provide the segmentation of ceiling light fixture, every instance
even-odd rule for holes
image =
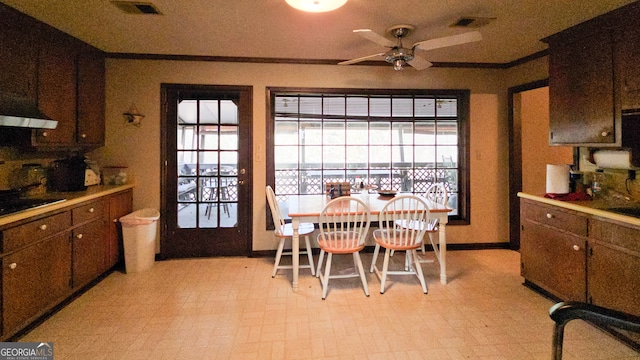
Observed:
[[[394,69],[398,71],[403,70],[406,65],[406,61],[402,59],[397,59],[393,61]]]
[[[345,4],[348,0],[285,0],[289,5],[296,9],[307,12],[326,12],[334,10],[339,8]]]

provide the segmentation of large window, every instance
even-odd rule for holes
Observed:
[[[345,181],[375,185],[380,189],[391,189],[403,192],[422,193],[434,182],[443,182],[450,194],[449,206],[455,210],[449,216],[454,223],[468,223],[468,115],[469,91],[459,91],[335,90],[315,89],[293,90],[271,88],[269,92],[270,110],[267,145],[268,155],[268,182],[275,186],[276,195],[281,199],[293,194],[323,194],[326,182]]]

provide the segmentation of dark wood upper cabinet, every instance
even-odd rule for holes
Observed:
[[[567,30],[548,39],[549,47],[549,82],[550,144],[557,145],[592,144],[597,146],[619,144],[620,136],[616,130],[616,125],[620,120],[620,110],[616,103],[614,88],[614,67],[613,38],[611,29],[595,22]]]
[[[621,107],[622,111],[626,111],[631,110],[637,113],[640,109],[640,66],[637,64],[640,59],[640,28],[637,23],[637,19],[640,18],[640,6],[635,6],[620,14],[620,18],[617,22],[618,26],[616,29],[614,38],[615,42],[616,68],[616,73],[619,79],[617,90],[620,95]]]
[[[35,145],[51,144],[64,146],[75,143],[76,123],[76,50],[71,38],[61,32],[53,31],[46,31],[43,36],[39,54],[38,75],[38,105],[40,110],[51,119],[58,121],[58,126],[54,129],[36,130]]]
[[[33,106],[37,105],[37,67],[38,45],[38,30],[26,17],[16,16],[16,10],[0,5],[0,17],[2,21],[2,29],[0,33],[0,77],[0,106],[7,109],[16,108],[18,103],[27,102]]]
[[[15,109],[32,108],[58,122],[57,128],[28,131],[24,129],[4,129],[12,134],[2,137],[2,145],[12,145],[29,146],[46,149],[65,148],[95,148],[104,145],[105,135],[105,57],[103,52],[65,33],[0,3],[0,18],[4,19],[0,33],[0,103],[0,111],[6,114],[16,113]]]
[[[85,45],[81,47],[78,52],[77,65],[77,127],[76,142],[81,145],[98,146],[103,146],[105,139],[105,58],[102,52],[94,48]]]

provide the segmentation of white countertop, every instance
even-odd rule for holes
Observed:
[[[518,197],[532,200],[580,212],[626,223],[633,225],[640,226],[640,218],[620,214],[605,210],[611,205],[603,202],[595,200],[593,201],[588,200],[582,201],[564,201],[556,200],[540,196],[519,192]]]
[[[61,209],[94,199],[132,188],[136,185],[132,183],[121,185],[97,185],[88,187],[86,191],[68,192],[49,192],[42,196],[44,198],[63,198],[67,200],[61,202],[47,205],[13,214],[0,217],[0,226],[5,225],[49,212]]]

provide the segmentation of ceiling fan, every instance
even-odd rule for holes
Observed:
[[[418,70],[426,69],[434,64],[421,57],[416,54],[416,50],[429,50],[468,43],[482,40],[482,36],[479,32],[474,31],[422,41],[415,43],[409,48],[405,48],[402,43],[402,39],[415,29],[413,25],[395,25],[385,31],[397,39],[397,43],[368,29],[359,29],[352,31],[366,39],[391,49],[386,52],[376,54],[337,63],[340,65],[348,65],[381,57],[387,62],[393,64],[395,70],[403,70],[407,64]]]

